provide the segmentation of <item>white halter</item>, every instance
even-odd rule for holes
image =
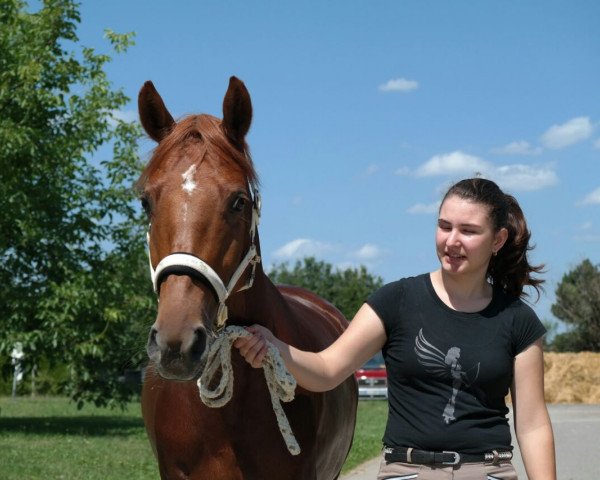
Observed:
[[[223,328],[228,316],[226,302],[240,278],[249,265],[253,265],[248,282],[236,291],[244,291],[252,286],[255,276],[256,265],[262,260],[257,252],[255,238],[260,219],[261,199],[257,188],[251,185],[250,190],[253,195],[252,219],[250,229],[250,235],[251,243],[248,251],[226,286],[217,273],[205,261],[190,253],[180,252],[169,254],[160,261],[155,269],[153,268],[150,250],[150,236],[148,231],[147,236],[149,261],[151,278],[155,293],[158,293],[161,275],[167,270],[177,271],[179,272],[188,270],[198,274],[209,282],[217,296],[219,301],[217,316],[217,329]]]

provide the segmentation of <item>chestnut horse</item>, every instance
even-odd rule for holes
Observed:
[[[290,454],[279,430],[262,370],[251,368],[234,348],[231,359],[234,376],[233,398],[222,408],[210,408],[201,401],[196,381],[206,366],[207,352],[224,320],[229,325],[261,324],[271,329],[278,338],[301,349],[318,352],[331,344],[346,328],[347,322],[339,311],[318,296],[299,288],[274,286],[263,271],[260,262],[260,248],[256,229],[259,211],[258,180],[244,140],[251,124],[252,108],[249,93],[241,81],[232,76],[224,99],[222,121],[208,115],[192,115],[176,123],[152,83],[146,81],[139,94],[139,114],[144,130],[159,144],[137,183],[150,223],[148,238],[152,277],[159,300],[157,318],[151,329],[147,348],[150,360],[143,386],[142,401],[143,418],[163,479],[218,480],[337,479],[352,442],[357,404],[357,386],[352,376],[332,391],[317,394],[297,387],[294,399],[283,407],[301,450],[297,455]]]

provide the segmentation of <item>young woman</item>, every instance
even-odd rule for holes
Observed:
[[[527,257],[530,236],[523,213],[514,197],[503,193],[494,182],[480,178],[461,180],[449,189],[441,203],[435,239],[440,268],[434,272],[393,282],[372,294],[359,310],[343,335],[326,350],[316,353],[301,351],[276,339],[271,332],[260,326],[249,327],[252,337],[238,340],[235,345],[251,366],[260,367],[266,352],[266,340],[277,346],[288,368],[302,387],[314,391],[325,391],[336,386],[378,351],[383,350],[389,381],[389,413],[384,439],[384,456],[377,479],[516,479],[517,475],[510,461],[512,450],[505,397],[511,392],[517,438],[529,480],[556,480],[553,432],[544,399],[542,338],[545,329],[531,308],[522,301],[525,285],[538,290],[542,280],[532,277],[542,269],[529,264]]]

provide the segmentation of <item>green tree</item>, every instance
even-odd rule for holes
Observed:
[[[600,351],[600,266],[592,264],[590,260],[586,259],[571,271],[564,275],[556,290],[556,303],[552,305],[552,313],[571,327],[570,331],[556,335],[552,345],[553,349],[560,351]]]
[[[290,269],[287,263],[277,264],[267,274],[274,283],[299,286],[307,289],[326,299],[338,308],[347,319],[351,320],[368,295],[383,285],[382,277],[371,275],[363,265],[357,268],[336,269],[329,263],[317,260],[312,256],[296,262],[294,267]]]
[[[137,125],[120,120],[118,112],[129,100],[121,90],[113,88],[103,69],[111,57],[78,45],[76,30],[80,18],[77,4],[71,0],[44,0],[37,11],[32,11],[22,0],[0,0],[0,238],[0,304],[2,308],[0,335],[0,357],[6,358],[17,341],[23,343],[26,368],[30,370],[36,365],[62,365],[67,367],[68,375],[63,387],[77,402],[92,401],[99,405],[125,401],[131,393],[118,382],[119,373],[140,363],[143,356],[143,326],[152,315],[144,253],[142,225],[131,187],[141,168],[136,151],[140,132]],[[106,37],[116,52],[123,52],[133,43],[131,34],[120,35],[107,30]]]

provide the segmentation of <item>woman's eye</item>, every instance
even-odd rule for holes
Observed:
[[[244,198],[242,197],[237,197],[232,206],[233,210],[240,212],[244,209],[245,203],[246,202]]]

